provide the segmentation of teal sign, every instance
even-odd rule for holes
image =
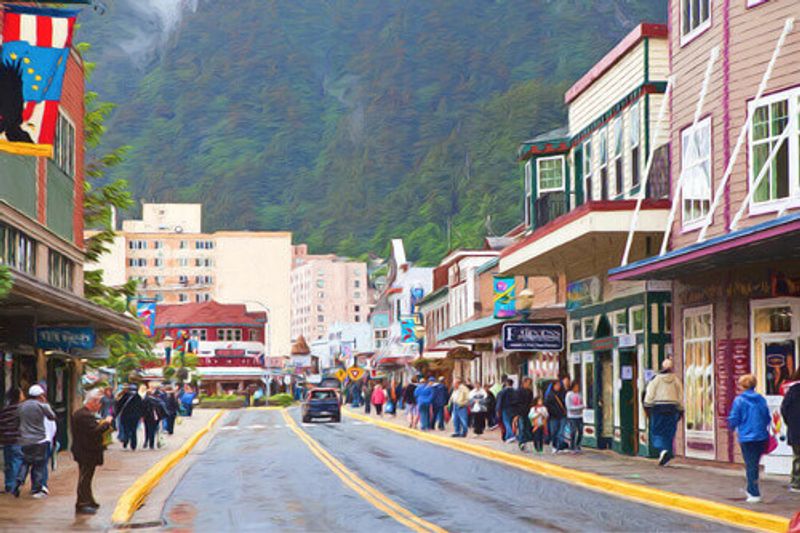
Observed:
[[[493,296],[494,308],[494,318],[510,318],[516,316],[516,301],[515,296],[516,282],[514,277],[503,277],[495,276],[493,282],[494,298]]]
[[[36,332],[37,347],[48,350],[58,350],[66,352],[74,348],[85,350],[89,350],[95,347],[96,338],[94,329],[85,327],[39,327]]]

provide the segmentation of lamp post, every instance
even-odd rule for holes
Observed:
[[[271,364],[270,360],[271,356],[271,310],[269,306],[261,302],[252,300],[246,300],[241,303],[248,304],[254,304],[263,307],[267,314],[266,329],[266,349],[265,360],[267,372],[266,391],[267,400],[271,395],[271,378],[270,374],[271,368]]]

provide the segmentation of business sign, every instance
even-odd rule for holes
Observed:
[[[92,350],[95,346],[96,338],[94,329],[85,327],[41,327],[36,330],[37,347],[44,349],[59,350],[66,352],[74,348],[86,350]]]
[[[417,343],[416,328],[416,321],[412,318],[407,319],[403,319],[401,322],[401,343]]]
[[[601,297],[601,283],[598,277],[595,276],[567,284],[567,302],[566,307],[568,311],[575,310],[580,308],[586,305],[590,305],[599,302]]]
[[[155,335],[156,313],[156,301],[143,301],[139,300],[136,304],[136,313],[141,323],[143,332],[146,336],[151,337]]]
[[[494,295],[493,299],[494,305],[494,318],[508,318],[516,316],[515,301],[515,278],[511,277],[503,277],[495,276],[493,280],[493,285]]]
[[[514,324],[508,323],[503,325],[502,330],[502,339],[504,351],[560,351],[564,349],[564,327],[560,324]]]

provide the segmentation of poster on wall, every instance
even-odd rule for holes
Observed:
[[[0,150],[19,155],[52,157],[63,81],[69,56],[77,10],[47,9],[25,6],[5,5],[3,13],[3,29],[0,47]]]
[[[493,286],[494,318],[510,318],[516,316],[516,302],[515,293],[516,285],[515,278],[511,277],[505,277],[495,276],[493,279]]]
[[[567,302],[566,306],[568,311],[576,310],[586,305],[590,305],[599,301],[601,297],[601,282],[597,276],[573,282],[567,285]]]

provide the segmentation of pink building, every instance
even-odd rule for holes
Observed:
[[[369,305],[366,263],[354,261],[333,255],[309,255],[305,244],[294,246],[293,255],[293,267],[291,275],[291,338],[298,339],[301,335],[309,340],[325,338],[330,324],[337,323],[353,323],[366,322],[369,312]]]

